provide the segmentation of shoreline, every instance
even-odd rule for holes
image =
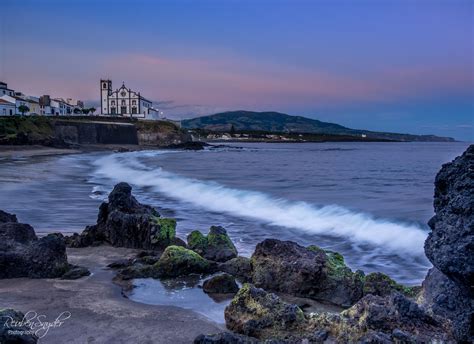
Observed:
[[[124,296],[120,286],[111,281],[117,272],[106,267],[110,263],[117,260],[135,256],[140,250],[103,246],[82,248],[68,248],[67,253],[70,263],[87,267],[91,272],[90,276],[74,280],[17,278],[0,280],[0,307],[12,308],[24,312],[33,311],[40,315],[46,315],[46,321],[54,321],[61,312],[71,312],[71,317],[60,326],[51,328],[44,338],[38,342],[52,344],[96,342],[130,343],[134,342],[147,343],[191,343],[199,333],[213,333],[225,330],[222,326],[193,311],[173,306],[150,305],[132,301]]]

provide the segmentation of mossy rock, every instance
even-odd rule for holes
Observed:
[[[163,277],[173,277],[195,273],[202,273],[209,272],[212,268],[210,263],[205,259],[195,252],[186,248],[172,245],[167,247],[156,264],[152,265],[158,276]]]
[[[200,254],[205,258],[213,261],[224,262],[236,257],[237,257],[237,250],[223,227],[217,226],[212,226],[207,236],[198,231],[194,231],[189,234],[187,238],[188,247],[194,251]]]
[[[365,295],[370,294],[380,296],[385,296],[390,294],[394,291],[397,291],[409,297],[415,297],[419,291],[419,287],[410,287],[404,286],[398,283],[385,274],[379,272],[375,272],[367,275],[364,279],[364,286],[363,290]]]
[[[152,244],[160,246],[165,247],[173,243],[176,237],[176,220],[172,218],[163,218],[152,215],[151,220],[152,224],[157,226],[158,228],[154,235],[152,236],[151,241]]]
[[[244,284],[225,310],[226,327],[235,332],[262,339],[279,339],[288,338],[297,333],[307,323],[303,312],[297,305],[285,303],[276,295],[265,291],[250,284]]]

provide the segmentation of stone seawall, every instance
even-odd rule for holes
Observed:
[[[55,138],[62,140],[67,143],[78,144],[138,144],[137,130],[134,124],[129,123],[105,122],[95,122],[69,121],[71,120],[63,121],[55,121],[54,128],[54,134]]]

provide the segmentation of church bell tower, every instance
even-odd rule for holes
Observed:
[[[100,113],[103,115],[109,114],[109,110],[108,97],[111,94],[112,90],[112,81],[110,80],[106,80],[102,79],[100,80],[101,100],[101,109]]]

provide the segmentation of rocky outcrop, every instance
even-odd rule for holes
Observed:
[[[37,336],[33,333],[32,329],[21,322],[24,318],[24,314],[20,312],[16,311],[12,309],[2,309],[0,312],[0,343],[5,344],[36,344],[38,340]]]
[[[187,238],[187,243],[189,248],[203,256],[206,259],[219,262],[224,262],[236,257],[237,257],[237,251],[235,247],[224,228],[219,226],[212,226],[207,236],[204,236],[200,231],[194,231],[189,234]]]
[[[456,282],[469,288],[474,288],[474,145],[471,145],[463,154],[452,162],[444,165],[435,178],[435,197],[434,202],[435,216],[428,222],[432,230],[425,243],[425,253],[436,268]]]
[[[176,238],[176,221],[173,219],[162,218],[156,210],[150,206],[139,203],[131,193],[132,189],[130,185],[126,183],[120,183],[115,186],[113,190],[109,195],[109,203],[103,202],[99,209],[97,224],[92,226],[87,226],[83,233],[74,235],[66,239],[70,247],[81,247],[104,244],[104,243],[119,247],[151,249],[163,249],[169,245],[174,244],[182,244],[180,240]]]
[[[195,252],[179,246],[168,246],[159,259],[158,262],[153,265],[154,275],[158,277],[173,277],[190,274],[191,273],[202,273],[211,272],[214,267],[215,266]]]
[[[222,294],[235,294],[239,289],[234,277],[228,274],[220,274],[212,277],[204,281],[203,286],[203,291],[206,293],[215,294],[213,293]]]
[[[252,280],[255,285],[266,290],[283,292],[297,296],[312,298],[317,300],[326,301],[343,306],[350,306],[359,300],[363,295],[363,274],[358,272],[354,273],[345,265],[343,257],[337,253],[323,250],[315,246],[306,248],[293,242],[273,239],[267,239],[258,244],[251,259],[252,273]]]
[[[219,264],[219,270],[225,272],[234,276],[238,278],[244,282],[247,282],[251,281],[251,274],[252,270],[251,266],[250,259],[246,257],[239,256],[222,263]]]
[[[262,339],[273,338],[279,339],[291,337],[300,332],[303,327],[306,326],[306,320],[302,310],[295,305],[291,305],[281,301],[279,297],[274,294],[268,293],[262,289],[253,287],[249,284],[245,284],[236,295],[230,304],[225,310],[225,318],[227,328],[235,332],[249,336]]]
[[[0,278],[14,278],[19,277],[42,278],[53,278],[60,277],[70,269],[67,260],[64,238],[61,234],[51,234],[39,239],[36,235],[33,228],[27,224],[18,223],[15,215],[2,212],[0,226]]]
[[[437,341],[444,342],[452,340],[444,327],[434,318],[429,315],[415,303],[401,294],[395,292],[384,298],[373,295],[366,295],[353,306],[340,314],[331,314],[327,313],[313,314],[306,317],[298,307],[284,302],[276,295],[268,293],[261,289],[245,284],[237,294],[225,311],[226,324],[228,328],[238,333],[264,340],[274,340],[287,343],[315,342],[360,343],[427,342]]]
[[[435,184],[435,197],[434,201],[435,215],[428,223],[432,230],[425,243],[425,253],[435,268],[431,269],[423,283],[423,290],[421,300],[424,307],[434,314],[444,317],[448,319],[455,337],[459,341],[474,342],[474,171],[474,147],[472,144],[463,154],[452,162],[444,165],[436,177]]]

